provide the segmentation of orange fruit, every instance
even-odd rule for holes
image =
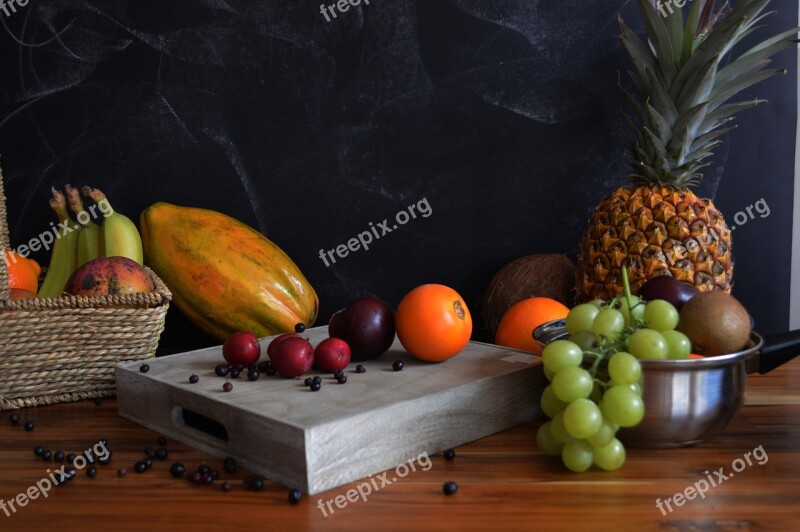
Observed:
[[[5,256],[5,260],[8,268],[9,284],[9,288],[16,288],[35,293],[38,291],[38,281],[41,270],[40,266],[35,260],[26,258],[13,251],[6,251]]]
[[[549,321],[566,318],[569,312],[568,307],[553,299],[545,297],[532,297],[520,301],[511,306],[502,317],[497,329],[495,337],[495,344],[506,347],[533,352],[541,354],[542,350],[531,334],[535,328]]]
[[[470,340],[472,329],[472,319],[469,310],[460,295],[454,289],[438,284],[427,284],[415,288],[402,299],[397,308],[395,318],[395,325],[398,338],[407,352],[416,358],[430,362],[438,362],[446,360],[460,353]]]
[[[691,354],[687,357],[690,359],[700,359],[705,358],[703,355],[697,354]]]

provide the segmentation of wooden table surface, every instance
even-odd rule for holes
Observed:
[[[106,438],[113,453],[110,465],[98,467],[97,478],[89,478],[81,470],[74,480],[8,513],[0,512],[0,530],[80,530],[109,525],[122,530],[162,530],[267,529],[476,530],[533,529],[550,530],[798,530],[800,514],[800,358],[766,375],[749,375],[746,405],[721,436],[697,447],[672,450],[629,450],[626,464],[617,472],[568,473],[558,459],[545,456],[535,445],[535,431],[541,421],[532,422],[460,447],[453,462],[438,455],[430,457],[430,465],[382,487],[367,496],[367,501],[346,502],[347,491],[360,485],[360,481],[314,496],[305,496],[297,506],[288,504],[286,487],[267,481],[260,492],[246,491],[240,482],[248,472],[220,476],[235,479],[231,491],[223,492],[220,481],[201,486],[169,476],[169,464],[179,460],[191,468],[205,463],[222,471],[222,461],[175,441],[168,442],[169,458],[138,475],[132,465],[144,457],[144,447],[157,447],[158,434],[119,417],[114,399],[39,407],[20,411],[22,423],[13,427],[4,411],[0,428],[0,499],[11,500],[58,467],[34,456],[32,449],[38,444],[52,451],[79,452]],[[661,512],[655,502],[670,497],[723,468],[723,475],[744,464],[745,468],[699,497]],[[324,516],[318,505],[338,496],[343,509],[331,503],[334,512]],[[442,484],[450,479],[458,482],[458,492],[450,497],[442,494]],[[26,432],[21,424],[30,419],[36,423],[33,432]],[[129,470],[122,479],[115,472],[122,466]],[[750,452],[752,466],[741,461]]]

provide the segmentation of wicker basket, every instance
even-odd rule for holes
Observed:
[[[121,363],[154,357],[172,294],[161,280],[148,268],[156,287],[154,292],[112,296],[63,296],[56,298],[9,300],[8,271],[5,261],[0,256],[0,410],[87,399],[115,395],[115,366]],[[9,236],[2,174],[0,170],[0,248],[9,250]]]

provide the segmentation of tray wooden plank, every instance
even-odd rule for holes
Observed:
[[[314,393],[304,386],[303,380],[264,376],[252,383],[246,377],[235,380],[232,392],[221,390],[225,379],[214,375],[215,364],[223,362],[220,346],[148,361],[150,372],[140,373],[140,362],[117,367],[117,395],[120,415],[219,457],[232,456],[245,467],[265,477],[313,494],[392,468],[425,452],[432,454],[524,423],[540,415],[538,399],[545,384],[540,358],[527,353],[472,341],[461,354],[443,363],[431,364],[415,360],[396,339],[392,349],[377,360],[362,362],[367,373],[355,374],[355,362],[346,370],[348,382],[340,386],[330,374],[322,374],[322,388]],[[327,327],[316,327],[303,333],[315,345],[327,336]],[[406,367],[398,373],[391,369],[392,361],[402,359]],[[264,354],[271,337],[260,340]],[[199,375],[199,383],[188,383],[191,374]]]

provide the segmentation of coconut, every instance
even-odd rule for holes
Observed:
[[[573,307],[574,293],[575,266],[565,254],[536,254],[519,258],[504,266],[491,280],[481,301],[481,313],[485,328],[489,330],[493,338],[501,319],[510,306],[521,300],[532,297],[549,297],[569,307]]]

